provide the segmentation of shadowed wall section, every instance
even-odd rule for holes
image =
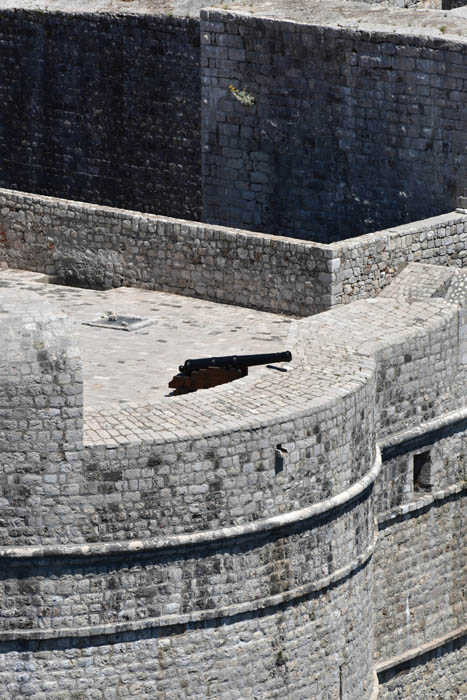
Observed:
[[[323,242],[331,242],[450,211],[465,186],[465,166],[463,93],[466,76],[467,45],[433,38],[332,28],[210,10],[201,14],[203,101],[202,120],[204,221]]]
[[[199,220],[201,203],[200,175],[199,21],[166,16],[140,16],[50,13],[17,10],[0,12],[0,182],[2,186],[39,193]]]

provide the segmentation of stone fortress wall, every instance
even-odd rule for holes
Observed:
[[[400,33],[317,26],[296,21],[206,10],[201,13],[203,102],[202,115],[203,155],[203,200],[205,221],[328,243],[450,211],[465,188],[465,116],[463,108],[467,50],[465,41]],[[241,103],[229,89],[229,84],[251,96],[253,104]],[[438,24],[443,27],[442,12]]]
[[[466,467],[467,410],[465,404],[467,349],[465,247],[467,215],[462,209],[411,224],[339,242],[323,244],[4,190],[0,192],[0,265],[37,270],[71,283],[105,288],[129,284],[265,308],[304,317],[294,323],[289,341],[295,358],[287,373],[267,380],[246,378],[227,386],[142,407],[100,411],[82,408],[79,358],[65,318],[27,294],[0,294],[0,322],[7,347],[0,366],[1,567],[0,591],[10,604],[2,609],[0,695],[9,698],[174,698],[367,700],[371,698],[456,699],[465,695]]]
[[[400,8],[413,8],[413,7],[426,9],[449,10],[464,6],[466,5],[465,0],[361,0],[370,4],[377,4],[387,2],[391,5]]]
[[[381,30],[370,32],[208,10],[195,18],[123,11],[119,14],[49,12],[18,9],[1,10],[0,47],[0,146],[2,187],[312,240],[326,243],[452,211],[465,189],[464,116],[465,40],[446,37],[438,30],[438,38]],[[253,95],[254,105],[241,104],[228,88],[230,84]],[[440,13],[438,24],[442,29],[445,13]]]
[[[177,219],[0,189],[0,264],[42,272],[56,277],[65,284],[104,289],[126,285],[147,288],[298,316],[307,316],[327,310],[336,305],[374,296],[381,292],[410,261],[458,268],[467,265],[467,210],[461,209],[436,217],[330,244],[324,244]]]
[[[165,15],[142,15],[32,11],[16,9],[0,11],[0,135],[1,185],[15,189],[171,215],[175,212],[187,219],[199,219],[201,213],[200,118],[199,80],[200,64],[199,20]]]
[[[359,301],[295,323],[290,338],[295,359],[285,377],[240,380],[232,385],[147,406],[85,412],[82,444],[81,381],[77,351],[62,317],[27,293],[2,294],[1,319],[8,344],[2,365],[2,422],[5,429],[1,458],[3,511],[0,590],[9,603],[2,610],[0,689],[4,697],[203,697],[376,698],[375,668],[382,677],[415,657],[415,698],[429,697],[418,660],[435,646],[440,655],[439,682],[429,690],[434,698],[443,686],[460,697],[465,688],[456,648],[465,637],[465,599],[459,582],[465,580],[465,440],[467,420],[465,405],[466,322],[463,307],[467,282],[464,272],[417,264],[379,298]],[[414,470],[419,452],[430,457],[429,490],[417,493]],[[412,299],[414,279],[422,293]]]

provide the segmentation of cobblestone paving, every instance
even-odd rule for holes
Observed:
[[[37,273],[6,269],[0,273],[0,287],[16,286],[30,289],[59,307],[75,320],[83,362],[85,407],[103,407],[110,404],[124,405],[130,401],[153,401],[169,393],[167,384],[183,362],[191,357],[218,355],[264,353],[284,350],[292,318],[170,294],[124,287],[104,292],[41,283],[47,278]],[[154,319],[151,325],[134,332],[128,332],[82,325],[82,321],[92,320],[107,312]],[[263,371],[273,372],[259,367],[249,370],[253,377]]]

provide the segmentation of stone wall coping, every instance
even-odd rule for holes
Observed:
[[[287,1],[283,7],[271,7],[271,3],[262,6],[258,1],[248,11],[240,7],[225,9],[213,7],[204,7],[200,13],[201,21],[222,22],[231,22],[241,20],[243,24],[279,25],[282,31],[322,31],[333,32],[337,35],[380,42],[407,43],[413,45],[426,46],[428,42],[437,49],[456,51],[465,49],[466,40],[462,33],[465,21],[463,17],[451,16],[452,23],[445,20],[450,14],[440,10],[430,10],[430,15],[403,8],[399,8],[389,12],[387,7],[383,7],[377,15],[372,7],[370,26],[360,26],[362,20],[368,20],[368,10],[362,12],[362,6],[354,5],[351,9],[351,23],[344,25],[339,22],[339,6],[333,17],[332,9],[327,17],[305,16],[308,5],[290,5]],[[450,33],[439,36],[439,23],[441,19],[457,28],[456,34]],[[332,3],[326,3],[331,7]]]
[[[91,19],[98,22],[101,18],[105,20],[110,15],[117,19],[121,17],[128,21],[133,19],[137,21],[143,18],[182,24],[199,20],[199,14],[188,9],[184,12],[175,7],[173,12],[168,12],[168,3],[164,0],[151,0],[150,6],[147,0],[139,0],[129,7],[119,6],[117,13],[111,3],[106,8],[104,3],[95,2],[78,2],[72,7],[64,0],[55,0],[45,3],[40,0],[25,0],[21,2],[14,0],[1,0],[0,9],[1,13],[25,13],[36,16],[36,18],[46,18],[49,23],[55,21],[60,24],[62,16],[80,20],[84,18]],[[191,2],[202,5],[201,0],[192,0]]]
[[[377,700],[379,693],[379,687],[380,689],[378,677],[376,671],[373,671],[373,686],[372,691],[370,696],[370,700]]]
[[[128,218],[138,218],[156,222],[160,221],[187,227],[192,230],[216,237],[255,239],[263,241],[267,245],[279,244],[306,249],[316,249],[322,252],[324,257],[329,258],[337,257],[340,252],[368,245],[369,242],[380,242],[383,246],[388,238],[392,239],[423,232],[430,228],[436,228],[450,224],[467,222],[467,210],[460,208],[444,214],[364,234],[340,241],[327,244],[284,236],[251,231],[223,226],[124,209],[55,197],[0,188],[0,198],[3,196],[17,200],[19,204],[24,201],[35,202],[39,204],[44,201],[50,204],[56,203],[62,209],[57,215],[65,217],[67,210],[62,208],[68,206],[74,211],[102,216]]]
[[[82,556],[87,557],[120,554],[124,553],[128,555],[139,552],[190,546],[243,537],[276,530],[323,515],[355,500],[374,483],[381,469],[381,452],[377,449],[373,466],[365,475],[351,486],[339,494],[302,509],[260,520],[239,525],[205,531],[157,537],[144,540],[132,540],[120,542],[77,544],[52,546],[7,547],[0,549],[0,559],[27,559],[41,557],[71,557]]]
[[[454,211],[425,219],[404,224],[399,226],[372,232],[334,243],[328,244],[336,253],[345,252],[357,248],[366,246],[370,243],[379,243],[382,247],[386,245],[388,240],[401,238],[406,236],[424,232],[431,228],[436,228],[457,223],[465,223],[467,220],[467,211],[456,209]]]
[[[409,440],[425,433],[449,426],[462,420],[467,419],[467,408],[456,410],[422,423],[417,426],[390,435],[378,441],[378,445],[381,450],[386,447],[396,445]]]
[[[422,509],[435,503],[446,499],[453,495],[465,492],[467,496],[467,483],[457,483],[443,489],[421,495],[417,499],[407,503],[402,504],[377,516],[378,525],[381,526],[401,516],[408,515]]]

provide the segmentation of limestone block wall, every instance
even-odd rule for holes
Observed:
[[[50,633],[71,636],[77,629],[81,637],[85,633],[114,632],[122,624],[137,629],[226,616],[276,605],[284,601],[297,599],[343,577],[362,562],[366,564],[374,543],[371,499],[364,493],[359,498],[314,518],[309,518],[270,530],[265,522],[247,535],[237,526],[236,534],[210,532],[210,538],[159,540],[138,553],[137,548],[122,544],[119,548],[94,547],[83,557],[86,547],[63,548],[61,557],[59,550],[43,549],[41,556],[4,558],[8,574],[1,578],[0,596],[10,602],[0,615],[2,632],[28,637],[30,629],[45,637]]]
[[[462,210],[411,224],[358,237],[341,243],[321,244],[215,226],[6,190],[0,190],[0,264],[43,272],[57,277],[65,283],[101,289],[125,285],[149,288],[276,312],[307,316],[326,310],[338,304],[374,296],[384,289],[406,265],[412,261],[457,268],[467,264],[467,214]],[[440,286],[447,281],[441,270],[435,274],[441,275]]]
[[[416,7],[419,9],[451,9],[456,6],[460,6],[464,4],[464,0],[357,0],[360,2],[362,1],[371,4],[378,4],[384,2],[388,2],[389,5],[400,8],[411,8]]]
[[[22,642],[20,652],[17,642],[0,642],[4,658],[0,672],[0,687],[7,698],[46,697],[56,700],[64,700],[73,694],[100,700],[110,696],[164,700],[169,697],[235,700],[241,697],[284,698],[307,700],[310,696],[330,700],[340,697],[360,699],[370,697],[372,683],[368,607],[371,584],[370,569],[368,565],[338,585],[330,587],[324,596],[318,593],[305,596],[293,603],[241,615],[182,626],[90,638]]]
[[[203,102],[202,115],[203,153],[203,201],[205,221],[323,242],[332,242],[452,210],[465,185],[464,145],[465,117],[462,106],[466,71],[466,43],[376,31],[368,32],[309,25],[207,9],[201,16]]]
[[[200,166],[199,20],[159,15],[45,12],[16,9],[1,11],[0,34],[0,185],[9,188],[199,220],[201,210]]]
[[[391,355],[387,349],[379,364],[377,385],[379,422],[377,434],[380,439],[386,435],[403,430],[407,425],[422,424],[437,415],[448,413],[463,404],[462,390],[464,379],[464,366],[458,362],[458,319],[450,320],[447,313],[435,332],[428,332],[423,339],[417,338],[393,348]]]
[[[374,626],[376,659],[386,660],[465,626],[465,601],[463,583],[467,574],[466,566],[467,533],[464,513],[466,492],[465,487],[463,492],[442,498],[426,505],[420,503],[417,509],[391,517],[380,517],[378,545],[374,560],[375,620]]]
[[[53,530],[22,526],[5,534],[0,551],[0,592],[10,603],[2,608],[0,638],[4,659],[0,673],[0,693],[7,697],[62,698],[92,686],[93,697],[163,698],[168,695],[229,699],[256,693],[266,698],[308,699],[312,691],[316,697],[366,700],[375,697],[373,652],[383,662],[464,624],[465,605],[459,580],[465,580],[464,531],[461,525],[466,489],[453,465],[462,455],[451,453],[445,469],[451,484],[444,484],[441,471],[434,491],[418,503],[411,492],[394,511],[379,513],[380,543],[376,539],[375,511],[383,466],[379,455],[402,441],[393,432],[425,419],[424,436],[433,421],[452,423],[445,411],[463,411],[464,391],[451,392],[454,381],[464,388],[463,363],[451,355],[459,345],[460,307],[439,298],[409,300],[389,297],[359,302],[293,323],[291,338],[294,357],[287,374],[246,379],[205,392],[163,400],[157,405],[109,411],[86,411],[83,446],[77,436],[72,469],[64,463],[57,474],[68,480],[67,500],[36,479],[28,482],[38,516],[57,505]],[[393,389],[377,383],[383,367],[394,368],[397,354],[418,377],[394,373],[393,385],[405,387],[419,411],[381,426],[385,398],[394,401]],[[459,430],[444,449],[464,451],[464,430]],[[417,406],[416,395],[434,389],[430,411]],[[58,341],[42,335],[41,353]],[[24,404],[35,394],[35,384],[28,383]],[[427,358],[427,372],[419,363],[417,352]],[[24,503],[13,501],[11,507],[20,514]],[[409,625],[406,616],[406,587],[409,591]],[[408,577],[393,575],[395,563]],[[37,377],[47,377],[48,367],[41,367]],[[383,623],[389,609],[393,626]],[[405,362],[406,349],[414,353],[411,361]],[[438,593],[443,606],[434,607]]]
[[[63,314],[21,292],[4,290],[0,299],[0,335],[1,339],[0,374],[0,502],[1,506],[0,537],[2,542],[21,542],[29,538],[54,539],[57,529],[73,532],[73,496],[78,492],[80,475],[80,455],[83,445],[82,387],[81,366],[77,344],[72,332],[72,327]]]
[[[465,600],[463,596],[467,540],[464,514],[467,478],[466,447],[467,416],[464,408],[465,362],[461,349],[465,332],[463,311],[459,312],[457,329],[454,325],[431,338],[432,354],[417,358],[417,343],[409,350],[400,346],[400,365],[383,368],[378,381],[379,393],[387,396],[379,413],[382,418],[378,435],[382,458],[382,468],[375,486],[375,496],[379,525],[378,547],[374,557],[375,652],[380,683],[385,684],[381,692],[383,697],[404,697],[404,693],[413,693],[415,697],[437,697],[446,690],[447,698],[459,691],[458,674],[442,678],[442,670],[449,666],[448,656],[430,665],[430,654],[446,655],[452,641],[465,635]],[[444,297],[451,301],[463,299],[463,274],[452,277],[445,268],[411,265],[385,291],[386,296],[414,306],[422,298]],[[399,391],[405,392],[415,379],[419,383],[407,405],[398,400]],[[434,400],[432,391],[436,385],[446,388],[445,403]],[[443,364],[448,374],[436,376]],[[465,655],[465,649],[460,654],[460,669]],[[425,676],[425,664],[430,666]]]
[[[445,700],[456,700],[466,695],[467,691],[466,677],[467,673],[465,648],[466,640],[465,636],[456,640],[429,651],[419,658],[415,664],[402,663],[395,668],[379,674],[380,685],[378,698],[382,700],[402,700],[408,697],[414,700],[437,700],[441,697]]]
[[[430,469],[425,485],[431,488],[420,489],[418,496],[424,495],[429,501],[429,491],[437,492],[467,482],[466,433],[467,428],[467,418],[464,414],[459,420],[454,420],[448,425],[440,425],[435,421],[423,424],[421,429],[411,431],[410,435],[404,439],[401,435],[395,444],[387,444],[382,447],[383,466],[375,490],[378,512],[384,513],[412,501],[417,488],[414,478],[414,455],[429,453]]]
[[[164,15],[44,12],[18,9],[2,11],[0,87],[0,186],[197,220],[208,222],[323,242],[330,242],[451,210],[465,189],[463,139],[465,128],[462,103],[465,55],[465,43],[374,32],[370,33],[212,12],[204,15],[201,37],[199,20]],[[246,103],[234,97],[246,89]],[[203,114],[200,107],[200,87],[203,91]],[[201,147],[204,161],[201,177]]]
[[[267,697],[307,698],[310,686],[322,697],[370,698],[373,690],[372,644],[371,563],[375,535],[372,490],[379,468],[373,442],[374,362],[369,358],[352,359],[347,350],[335,351],[336,368],[347,357],[347,370],[337,385],[325,371],[310,368],[304,339],[297,338],[297,364],[284,381],[289,403],[273,399],[280,386],[270,386],[270,395],[245,378],[232,390],[223,386],[205,396],[179,397],[153,413],[134,408],[127,413],[135,434],[125,433],[127,424],[100,413],[87,414],[86,442],[74,473],[76,487],[68,494],[74,513],[56,507],[64,525],[38,537],[33,528],[3,542],[0,593],[10,601],[2,616],[1,640],[5,654],[0,677],[1,693],[59,698],[63,692],[77,693],[105,664],[112,672],[104,690],[97,681],[95,697],[122,693],[137,656],[138,684],[129,686],[135,697],[162,698],[167,691],[183,697],[186,678],[177,666],[199,646],[187,663],[196,667],[197,696],[220,698],[247,696],[254,687]],[[145,441],[151,432],[179,486],[171,493],[163,460],[145,461],[145,473],[139,473],[135,450]],[[107,472],[105,459],[89,471],[86,456],[94,447],[106,450],[114,470],[98,500],[92,500],[97,469]],[[183,426],[189,425],[188,435],[199,432],[197,447],[217,449],[218,462],[204,463],[195,452],[174,459],[173,443],[187,449]],[[203,469],[217,472],[212,497],[238,507],[227,526],[217,528],[213,500],[199,497],[212,483]],[[137,537],[118,531],[120,518],[140,501],[143,492],[148,493],[146,523],[135,522]],[[257,513],[243,497],[248,477],[265,470],[266,479],[247,495],[264,499],[269,512]],[[270,428],[269,439],[281,441],[288,456],[280,466],[259,428]],[[242,426],[258,432],[256,446],[243,442]],[[28,654],[27,674],[16,671],[22,662],[17,653]],[[324,673],[323,661],[332,649],[333,671]],[[58,680],[69,662],[75,667],[59,687]],[[45,493],[38,488],[34,497],[39,513]],[[201,516],[185,526],[185,511]],[[82,525],[86,518],[94,533],[88,538]],[[81,671],[92,649],[92,669]],[[168,420],[170,413],[179,415],[180,428]],[[219,414],[230,417],[227,425],[219,425]],[[368,423],[367,437],[358,430],[362,423]],[[248,651],[250,672],[245,672],[244,659]],[[304,494],[295,486],[302,474]],[[119,648],[126,650],[124,659],[115,656]],[[173,497],[166,520],[164,506]],[[164,659],[163,649],[176,649]],[[229,398],[236,410],[228,411]]]
[[[324,310],[330,303],[330,260],[334,254],[324,246],[185,221],[3,190],[0,194],[0,261],[11,267],[31,269],[58,276],[64,283],[100,289],[125,285],[143,287],[260,309],[306,316]]]
[[[467,263],[467,218],[463,209],[458,211],[382,231],[375,232],[331,245],[338,262],[334,262],[333,281],[333,299],[338,303],[345,303],[377,294],[385,288],[404,267],[407,263],[414,262],[442,266],[465,267]],[[425,289],[428,282],[425,278],[423,282]]]
[[[2,545],[50,545],[58,543],[103,542],[174,535],[246,524],[315,506],[325,500],[337,497],[365,477],[375,461],[374,424],[375,367],[372,358],[353,358],[344,347],[331,348],[320,364],[308,362],[308,352],[317,357],[319,347],[313,344],[314,328],[304,328],[291,347],[298,344],[296,355],[287,374],[261,380],[253,386],[250,380],[236,382],[234,392],[224,388],[171,399],[149,406],[87,412],[85,446],[80,456],[80,465],[69,477],[74,483],[72,505],[74,515],[70,527],[47,533],[16,528],[13,537],[5,536]],[[52,484],[48,493],[35,493],[39,507],[43,497],[50,503],[61,492]],[[344,362],[347,369],[335,382]]]
[[[378,441],[436,417],[464,407],[465,360],[459,356],[459,340],[464,321],[462,311],[439,298],[397,299],[380,297],[375,299],[357,302],[345,307],[336,307],[329,312],[307,320],[308,327],[313,329],[313,339],[323,347],[340,333],[347,344],[362,354],[369,354],[375,358],[377,370],[375,428]]]

